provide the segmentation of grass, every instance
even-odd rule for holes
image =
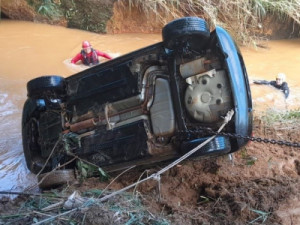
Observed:
[[[257,30],[261,29],[263,19],[265,19],[267,15],[274,15],[281,20],[285,22],[290,20],[300,25],[300,1],[291,0],[251,0],[247,1],[241,0],[185,0],[181,1],[177,0],[154,0],[150,1],[138,0],[128,0],[128,5],[124,4],[124,6],[129,8],[129,10],[133,7],[137,7],[150,16],[153,11],[159,19],[165,24],[171,19],[178,18],[184,16],[203,16],[209,23],[211,27],[219,25],[227,29],[236,40],[244,44],[251,44],[256,45],[258,38],[249,31]]]
[[[217,25],[221,26],[228,30],[236,41],[242,44],[257,46],[259,40],[264,39],[260,33],[263,25],[263,20],[268,16],[272,16],[286,23],[294,23],[300,25],[300,0],[250,0],[246,1],[242,0],[156,0],[118,0],[119,5],[123,5],[125,11],[132,11],[133,8],[137,8],[141,13],[149,17],[149,19],[160,21],[162,26],[174,19],[186,16],[199,16],[205,18],[212,29]],[[68,9],[64,7],[60,0],[26,0],[29,4],[34,6],[39,13],[53,20],[63,17],[63,11],[65,19],[70,20],[76,17],[81,10],[77,9],[74,0],[70,0],[71,4]],[[103,31],[106,27],[106,23],[99,21],[95,24],[95,19],[92,12],[82,19],[78,28],[96,32]],[[110,9],[107,8],[99,13],[98,17],[107,20],[111,17]],[[259,38],[256,34],[260,34]]]
[[[89,224],[88,221],[93,222],[95,215],[102,215],[103,217],[104,224],[108,224],[108,222],[116,221],[121,222],[117,224],[147,224],[166,225],[170,224],[167,220],[162,217],[155,216],[144,207],[138,195],[134,195],[126,193],[102,203],[97,202],[97,199],[104,190],[93,189],[83,193],[79,198],[84,200],[82,207],[66,216],[62,214],[68,211],[68,209],[64,208],[62,203],[56,207],[50,207],[60,202],[67,200],[68,196],[66,193],[59,196],[53,197],[48,193],[37,196],[28,196],[24,203],[23,203],[12,213],[3,213],[0,217],[0,224],[10,224],[23,221],[22,224],[33,224],[38,223],[55,215],[63,215],[52,219],[45,224]],[[49,210],[44,210],[47,206]],[[91,210],[95,210],[92,213]]]
[[[43,0],[42,3],[38,9],[38,13],[39,13],[52,19],[58,19],[62,17],[62,14],[58,6],[51,1],[53,0]]]
[[[245,164],[245,165],[250,166],[254,165],[257,160],[257,158],[253,156],[249,155],[246,147],[245,147],[239,151],[239,155],[240,154],[242,159],[244,160]]]
[[[258,217],[250,222],[248,223],[251,224],[255,224],[253,223],[257,224],[258,220],[259,222],[259,219],[262,224],[267,220],[269,215],[271,214],[269,213],[258,210],[253,209],[249,209],[253,212],[259,215]]]
[[[260,117],[267,125],[271,126],[275,124],[280,122],[280,123],[284,122],[287,126],[285,127],[288,129],[290,129],[292,125],[292,127],[297,126],[298,123],[299,125],[300,117],[300,109],[287,111],[278,111],[273,109],[269,109],[262,115]]]
[[[61,2],[58,0],[27,0],[28,4],[34,8],[38,13],[50,19],[51,20],[58,20],[62,18],[63,16],[62,9],[60,8]]]

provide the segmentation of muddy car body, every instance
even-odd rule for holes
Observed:
[[[65,78],[58,76],[42,76],[27,82],[28,98],[24,105],[22,123],[23,148],[28,168],[35,174],[41,170],[48,171],[66,162],[75,155],[109,171],[128,167],[132,165],[149,164],[179,157],[206,140],[212,135],[208,130],[216,130],[229,110],[234,109],[234,116],[223,131],[243,135],[250,135],[252,131],[252,114],[251,95],[246,71],[241,54],[230,36],[223,28],[219,27],[210,32],[205,21],[195,17],[186,17],[171,22],[162,29],[163,41],[122,56]],[[194,155],[200,156],[229,154],[236,151],[246,144],[247,140],[219,135]],[[67,167],[75,166],[70,163]]]

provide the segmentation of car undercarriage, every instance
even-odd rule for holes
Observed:
[[[56,75],[39,77],[27,82],[28,98],[24,105],[22,122],[23,148],[28,168],[34,173],[47,172],[66,162],[74,155],[108,171],[123,169],[132,165],[151,164],[180,157],[209,138],[222,123],[227,111],[234,110],[234,117],[225,128],[224,132],[246,135],[252,135],[252,109],[251,96],[247,74],[241,54],[230,36],[223,28],[218,27],[210,33],[205,20],[194,17],[186,17],[171,22],[162,29],[163,41],[117,58],[65,78]],[[219,135],[192,156],[212,156],[232,153],[247,144],[247,140]],[[70,163],[67,168],[75,165]]]

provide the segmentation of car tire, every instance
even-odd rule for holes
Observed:
[[[45,76],[39,77],[29,81],[27,84],[27,94],[29,98],[41,98],[45,95],[49,97],[60,98],[65,94],[65,82],[64,78],[59,76],[54,75],[52,76]]]
[[[28,168],[32,173],[36,174],[40,172],[44,165],[47,159],[43,159],[41,155],[41,150],[38,141],[39,134],[38,133],[38,120],[41,109],[42,110],[37,101],[33,99],[28,99],[25,103],[23,108],[22,123],[22,133],[23,149],[26,163]],[[44,170],[45,171],[50,170],[52,166],[47,165]]]
[[[38,175],[38,177],[39,187],[42,189],[48,189],[53,188],[69,183],[73,182],[76,180],[75,171],[72,169],[66,169],[62,170],[58,170],[45,173]],[[43,178],[46,176],[46,177],[44,180]]]
[[[169,23],[163,28],[162,33],[163,42],[166,48],[173,50],[181,46],[188,41],[192,48],[201,49],[203,48],[210,36],[210,32],[206,21],[203,19],[195,17],[184,17],[186,18],[181,18],[173,21]]]

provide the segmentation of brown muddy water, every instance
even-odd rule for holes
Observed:
[[[0,27],[0,111],[0,191],[22,191],[36,182],[36,177],[27,170],[22,148],[21,127],[21,117],[23,104],[26,98],[26,83],[31,79],[43,75],[60,75],[65,77],[85,69],[84,66],[70,64],[70,59],[77,54],[80,50],[82,40],[88,40],[92,43],[93,47],[109,54],[114,58],[145,46],[161,41],[161,34],[133,34],[101,35],[89,32],[42,24],[28,22],[5,20],[0,20]],[[251,85],[254,107],[255,111],[264,111],[269,107],[277,110],[298,109],[300,105],[300,78],[298,74],[300,70],[300,39],[294,40],[271,41],[266,44],[267,48],[259,49],[241,48],[250,80],[257,79],[263,79],[272,80],[278,72],[285,72],[291,91],[290,96],[286,101],[281,93],[272,87],[255,85]]]

